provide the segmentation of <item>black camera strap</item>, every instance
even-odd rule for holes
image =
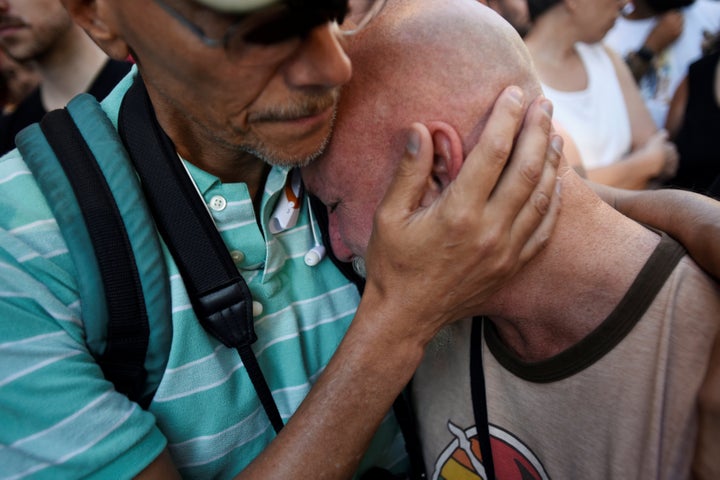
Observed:
[[[251,348],[257,337],[254,331],[251,293],[233,261],[202,200],[176,152],[175,146],[159,125],[143,82],[138,75],[122,101],[119,117],[119,132],[140,178],[147,201],[160,233],[177,264],[187,289],[194,310],[203,328],[227,347],[237,349],[258,396],[276,432],[282,430],[283,422],[268,385]]]
[[[487,405],[487,399],[482,356],[483,350],[483,326],[485,321],[484,317],[473,317],[470,344],[470,373],[472,401],[478,440],[482,457],[482,463],[485,469],[485,479],[490,480],[496,480],[491,444]]]

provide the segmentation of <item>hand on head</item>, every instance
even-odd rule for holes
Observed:
[[[367,253],[368,287],[389,294],[401,289],[414,300],[407,303],[426,310],[428,301],[437,303],[440,311],[446,312],[446,321],[478,314],[484,302],[520,268],[543,248],[551,233],[559,211],[559,198],[556,181],[562,146],[560,137],[552,135],[546,99],[537,99],[526,112],[521,100],[516,97],[518,88],[509,88],[499,98],[479,142],[469,154],[457,177],[427,206],[421,205],[426,190],[432,182],[433,145],[430,133],[423,124],[413,124],[408,145],[390,187],[375,214],[374,227]],[[451,298],[438,298],[427,293],[434,290],[456,292]],[[514,135],[525,120],[525,125],[513,149]],[[409,289],[407,285],[424,284],[421,290]]]

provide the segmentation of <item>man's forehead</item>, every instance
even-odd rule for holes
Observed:
[[[283,0],[192,0],[198,3],[218,11],[233,13],[244,13],[256,10],[274,4],[279,3]]]

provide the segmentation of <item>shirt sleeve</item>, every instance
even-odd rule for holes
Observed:
[[[77,281],[66,245],[52,216],[29,174],[20,169],[7,171],[8,162],[0,163],[0,426],[0,478],[128,478],[138,473],[162,452],[167,442],[156,426],[154,416],[114,390],[113,385],[107,381],[86,344],[86,337],[77,290]],[[25,198],[26,204],[18,203],[18,198]]]

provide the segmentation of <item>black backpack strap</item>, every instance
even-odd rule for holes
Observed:
[[[424,458],[418,432],[416,417],[410,393],[411,389],[409,384],[398,397],[393,404],[393,411],[398,422],[405,441],[406,449],[410,463],[410,468],[409,477],[413,480],[423,480],[427,478],[427,474],[425,468]]]
[[[149,329],[144,297],[134,256],[122,218],[104,176],[87,144],[67,110],[61,109],[48,113],[41,122],[40,126],[64,171],[76,197],[91,239],[103,282],[108,315],[106,350],[97,360],[106,378],[112,382],[117,391],[140,403],[147,374],[144,364],[148,345]]]
[[[119,132],[140,177],[144,192],[160,233],[177,264],[186,286],[195,312],[204,329],[228,347],[237,349],[264,408],[275,430],[279,432],[283,425],[282,419],[251,347],[257,338],[254,329],[251,292],[237,269],[205,205],[177,154],[172,142],[159,125],[143,82],[139,74],[123,100],[119,118]]]
[[[486,387],[485,383],[482,357],[483,347],[483,340],[482,336],[484,319],[481,317],[475,317],[472,321],[472,327],[470,343],[470,374],[472,402],[477,433],[482,459],[482,463],[485,470],[485,480],[493,480],[496,478],[492,453],[486,396]]]

